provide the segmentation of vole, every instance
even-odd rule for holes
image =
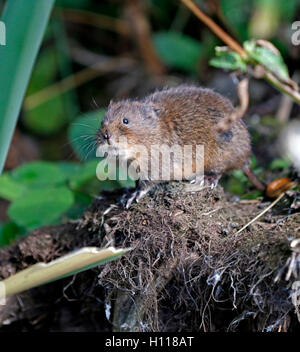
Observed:
[[[263,189],[262,183],[249,171],[249,158],[251,153],[250,138],[246,127],[243,121],[239,120],[232,124],[228,131],[221,133],[217,132],[216,126],[218,121],[234,111],[232,104],[229,100],[211,89],[187,85],[180,85],[176,87],[157,91],[139,100],[125,100],[117,102],[111,102],[103,119],[97,135],[97,143],[99,147],[107,146],[111,153],[119,154],[120,158],[129,161],[133,160],[137,162],[140,174],[144,176],[144,180],[140,180],[135,191],[128,200],[126,207],[128,208],[134,199],[138,201],[155,183],[163,181],[159,179],[152,179],[149,155],[141,155],[136,146],[141,144],[150,154],[151,146],[156,145],[178,145],[182,147],[186,145],[204,145],[204,179],[207,184],[212,187],[216,186],[220,177],[227,171],[241,168],[258,188]],[[198,178],[197,171],[197,162],[194,149],[192,159],[192,170],[184,178],[192,182],[203,182],[203,178]],[[170,179],[175,178],[175,169],[183,167],[182,160],[178,162],[173,155],[174,168]],[[126,144],[119,141],[126,138]],[[161,177],[161,168],[159,173]]]

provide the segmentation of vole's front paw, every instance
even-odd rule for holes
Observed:
[[[154,183],[147,181],[139,181],[137,188],[132,192],[129,191],[123,195],[120,201],[121,204],[127,209],[129,208],[134,201],[138,203],[140,199],[144,197],[154,186]]]
[[[138,189],[133,192],[128,194],[129,193],[124,194],[121,199],[120,201],[123,206],[127,209],[129,208],[134,201],[138,203],[140,199],[144,197],[148,192],[148,189]]]
[[[138,188],[134,191],[131,193],[127,193],[123,195],[120,202],[126,209],[128,209],[134,201],[138,203],[140,199],[141,199],[148,193],[151,188],[152,187],[149,187],[145,188]]]
[[[138,201],[137,200],[138,193],[139,191],[137,190],[135,191],[130,195],[125,198],[127,199],[124,199],[124,203],[123,204],[126,209],[128,209],[131,205],[134,200]]]

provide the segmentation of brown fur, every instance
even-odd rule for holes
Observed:
[[[138,144],[146,147],[149,152],[152,144],[189,145],[203,144],[205,152],[204,167],[205,174],[221,175],[228,170],[243,168],[250,156],[250,141],[248,132],[243,122],[239,120],[233,124],[229,131],[222,133],[217,133],[216,126],[218,121],[234,111],[232,105],[229,100],[212,90],[194,86],[180,85],[180,86],[155,92],[138,101],[127,100],[110,104],[108,110],[98,134],[98,144],[106,143],[102,136],[107,132],[110,136],[112,145],[122,136],[127,138],[128,143],[126,159],[134,159],[134,145]],[[127,126],[121,122],[125,116],[130,121]],[[143,160],[139,159],[139,163],[143,172]],[[193,163],[193,172],[196,167]]]

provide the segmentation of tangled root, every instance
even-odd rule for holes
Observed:
[[[104,220],[105,235],[102,245],[113,242],[117,247],[131,247],[132,251],[119,260],[106,265],[99,275],[99,284],[105,288],[107,294],[106,303],[109,307],[113,306],[114,315],[110,318],[115,331],[218,331],[223,330],[277,331],[291,326],[291,314],[295,318],[293,305],[290,298],[291,286],[296,278],[292,276],[289,281],[274,279],[290,254],[288,238],[293,234],[295,224],[287,217],[272,215],[272,222],[266,217],[264,223],[256,224],[238,235],[234,234],[248,219],[260,212],[258,208],[259,202],[234,203],[227,201],[220,187],[213,191],[192,193],[183,191],[178,185],[169,186],[161,188],[128,210],[112,209]]]

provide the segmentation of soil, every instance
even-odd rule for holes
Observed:
[[[0,306],[0,331],[176,331],[299,331],[300,325],[291,297],[292,284],[300,278],[299,256],[290,245],[300,232],[300,218],[299,209],[292,209],[291,205],[299,192],[291,192],[259,219],[240,233],[235,233],[269,205],[271,201],[264,199],[238,201],[225,194],[221,186],[213,190],[208,189],[197,192],[187,192],[182,183],[172,183],[160,186],[138,203],[133,205],[127,210],[118,204],[121,195],[117,192],[103,193],[102,198],[95,201],[79,220],[56,226],[40,228],[10,246],[0,249],[0,277],[5,278],[22,269],[37,262],[48,262],[83,246],[103,247],[109,245],[133,248],[127,254],[117,260],[68,278],[39,287],[9,298],[5,306]]]

